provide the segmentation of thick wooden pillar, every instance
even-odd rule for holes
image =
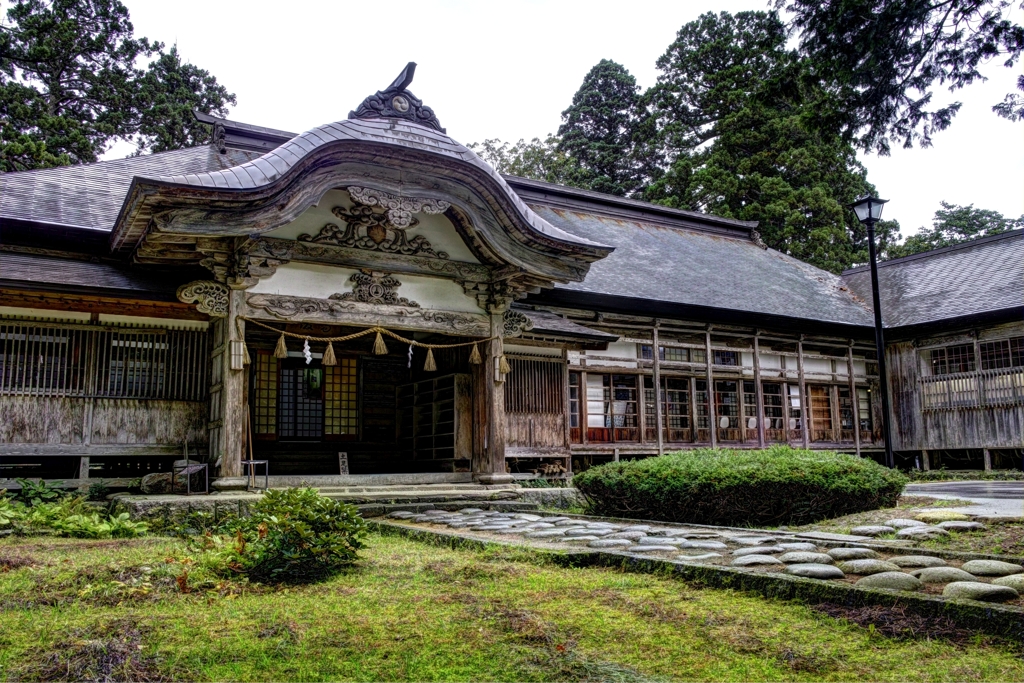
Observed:
[[[711,448],[717,448],[718,442],[717,433],[718,427],[715,406],[715,390],[713,374],[713,354],[711,343],[710,326],[705,334],[706,368],[706,374],[708,409]]]
[[[802,435],[802,445],[804,449],[808,449],[810,442],[809,438],[810,420],[810,408],[806,389],[804,368],[803,347],[803,338],[802,334],[798,344],[798,378],[800,398]]]
[[[219,401],[217,413],[220,417],[220,426],[211,436],[217,440],[217,453],[221,462],[220,477],[242,477],[241,461],[244,457],[247,440],[247,386],[245,369],[231,370],[231,342],[244,340],[245,322],[236,318],[245,305],[245,290],[233,288],[228,295],[228,314],[223,322],[222,343],[215,348],[213,361],[218,367],[219,372],[214,372],[214,380],[220,379],[219,391],[211,391],[211,400]]]
[[[660,351],[660,343],[658,331],[658,324],[656,320],[652,330],[653,350],[653,379],[655,402],[655,424],[657,436],[657,441],[658,455],[664,454],[664,425],[665,417],[663,414],[663,406],[661,396]]]
[[[760,364],[759,333],[756,331],[753,340],[753,368],[755,388],[756,416],[758,448],[764,448],[766,440],[765,425],[765,417],[763,393],[761,378]]]
[[[504,329],[504,321],[503,312],[492,311],[490,318],[490,335],[495,338],[488,342],[481,382],[483,391],[482,404],[485,416],[481,457],[475,460],[474,478],[482,484],[505,484],[513,482],[513,477],[506,472],[505,452],[506,440],[506,424],[504,400],[504,375],[500,372],[499,365],[503,352],[502,336]]]
[[[853,339],[848,346],[847,361],[847,366],[849,389],[851,397],[851,407],[853,414],[854,440],[856,453],[858,457],[861,455],[860,432],[860,422],[859,411],[860,413],[859,398],[857,392],[854,372]]]

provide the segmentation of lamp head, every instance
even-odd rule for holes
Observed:
[[[880,219],[883,206],[888,200],[881,199],[868,195],[856,200],[852,205],[859,221],[863,223],[874,222]]]

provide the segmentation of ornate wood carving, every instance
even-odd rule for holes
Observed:
[[[392,84],[387,88],[368,97],[353,111],[349,113],[348,119],[363,118],[401,118],[445,133],[432,109],[423,105],[422,101],[406,89],[413,79],[416,66],[416,62],[409,62]]]
[[[751,230],[751,239],[755,245],[765,250],[769,249],[768,248],[768,244],[764,243],[758,230]]]
[[[195,303],[198,311],[214,317],[226,317],[228,313],[229,289],[225,285],[211,281],[193,281],[178,288],[176,294],[177,298],[184,303]]]
[[[264,294],[248,294],[247,301],[251,315],[271,320],[286,320],[291,322],[323,323],[336,325],[379,326],[482,337],[489,335],[489,319],[486,315],[435,310],[406,306],[380,305],[334,299],[322,299]]]
[[[512,309],[508,309],[503,316],[503,337],[516,337],[533,328],[533,323],[526,315],[519,311]]]
[[[394,305],[415,308],[419,308],[420,304],[398,296],[396,290],[402,283],[396,278],[389,274],[375,271],[363,271],[352,275],[350,279],[354,284],[353,291],[348,293],[337,293],[330,296],[330,300],[349,301],[379,305]]]
[[[450,208],[451,204],[446,201],[435,199],[422,198],[402,197],[374,189],[354,186],[349,186],[347,189],[353,201],[364,206],[385,208],[393,228],[406,229],[415,224],[413,213],[442,214]]]

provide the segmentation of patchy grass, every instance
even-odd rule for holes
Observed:
[[[730,591],[693,588],[671,578],[596,568],[567,569],[551,565],[520,549],[450,550],[399,538],[371,535],[358,565],[321,584],[277,589],[205,576],[200,557],[188,562],[186,546],[172,539],[99,543],[61,539],[0,541],[0,557],[16,558],[0,574],[0,680],[397,680],[634,681],[653,680],[794,681],[843,680],[1023,680],[1024,668],[1018,645],[957,631],[946,624],[923,624],[877,608],[872,614],[774,601]]]

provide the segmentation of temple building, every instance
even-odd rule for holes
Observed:
[[[241,476],[245,460],[266,460],[270,475],[407,475],[405,481],[502,483],[538,476],[558,478],[599,462],[695,447],[757,448],[779,443],[881,456],[881,418],[869,275],[862,267],[837,276],[766,247],[750,223],[502,175],[445,133],[433,111],[408,91],[415,65],[411,64],[390,87],[367,98],[346,119],[297,134],[197,115],[215,131],[210,145],[98,163],[0,175],[0,478],[125,478],[165,470],[183,456],[208,462],[223,482]],[[1024,230],[881,264],[880,269],[895,447],[903,466],[1020,467],[1024,449]]]

